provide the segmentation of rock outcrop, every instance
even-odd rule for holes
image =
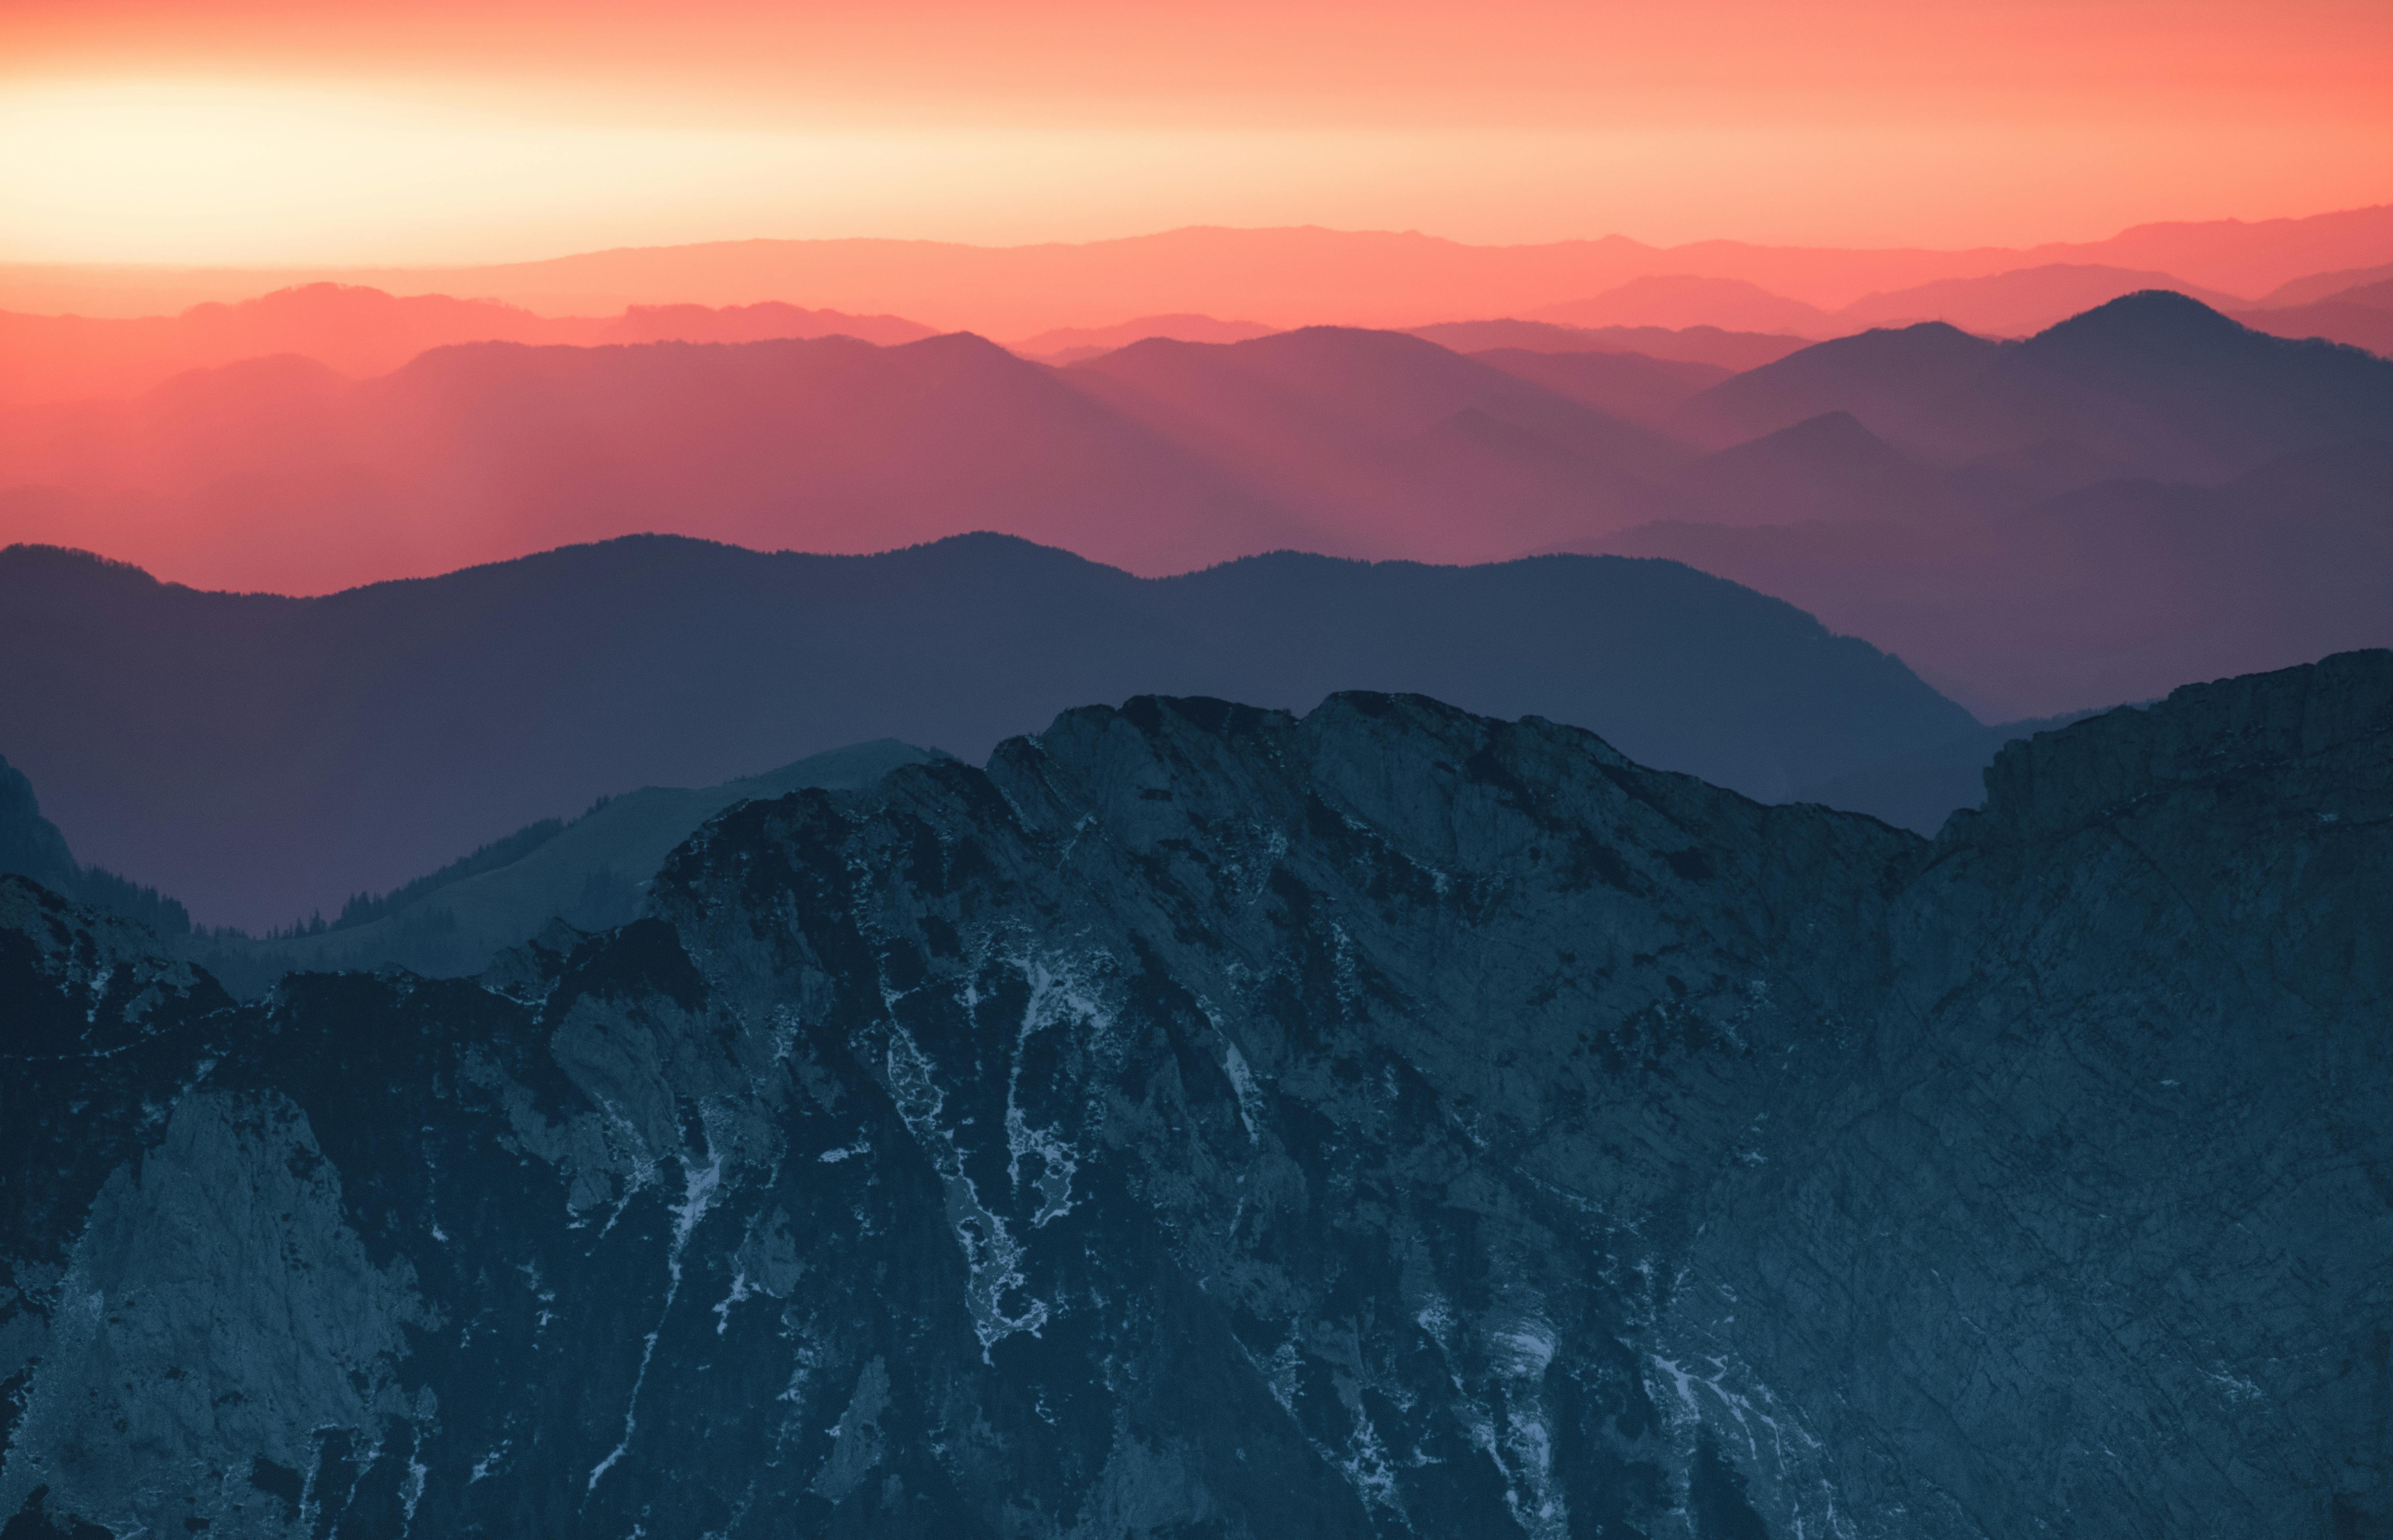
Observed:
[[[1584,731],[1471,717],[1419,698],[1340,695],[1304,718],[1191,698],[1077,711],[989,761],[902,768],[870,790],[743,803],[674,852],[636,924],[517,952],[479,982],[298,974],[256,1007],[232,1007],[204,976],[121,955],[118,932],[20,883],[0,889],[0,986],[33,1026],[7,1042],[0,1508],[19,1533],[517,1534],[1856,1536],[2360,1535],[2393,1533],[2393,654],[2187,689],[2006,750],[1985,803],[1929,842],[1851,814],[1774,806],[1632,763]]]

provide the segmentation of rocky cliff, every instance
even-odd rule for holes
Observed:
[[[1984,806],[1929,842],[1854,815],[1759,805],[1537,719],[1505,724],[1408,697],[1338,696],[1303,718],[1189,698],[1072,711],[989,761],[903,768],[866,793],[804,792],[728,811],[672,855],[638,923],[516,952],[479,982],[294,975],[260,1006],[232,1007],[203,975],[138,959],[121,931],[13,881],[0,891],[7,1043],[0,1502],[10,1539],[57,1533],[1116,1536],[2354,1536],[2393,1533],[2393,654],[2186,689],[2006,750]]]

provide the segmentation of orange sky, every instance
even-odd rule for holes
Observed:
[[[753,236],[893,235],[997,242],[1092,239],[1196,223],[1417,228],[1480,242],[1622,233],[1665,243],[1720,235],[1789,243],[1957,245],[2096,238],[2142,219],[2290,215],[2393,199],[2393,7],[2383,0],[1756,3],[1752,0],[1509,5],[1391,0],[961,4],[948,0],[337,4],[337,0],[0,0],[0,260],[285,264],[488,262],[603,246]]]

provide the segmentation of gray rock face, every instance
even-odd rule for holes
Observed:
[[[647,920],[561,952],[528,947],[479,982],[296,975],[255,1008],[177,974],[131,1024],[77,1037],[94,978],[32,943],[0,953],[12,999],[53,1001],[45,1036],[7,1044],[1,1500],[10,1531],[289,1534],[1419,1535],[1680,1536],[2363,1535],[2393,1532],[2393,655],[2376,653],[2185,691],[2006,750],[1984,806],[1929,842],[1856,816],[1757,804],[1685,777],[1642,770],[1576,729],[1473,718],[1418,698],[1342,695],[1302,719],[1199,699],[1076,711],[988,763],[904,768],[867,793],[806,792],[727,812],[667,861]],[[73,918],[20,886],[0,942]]]

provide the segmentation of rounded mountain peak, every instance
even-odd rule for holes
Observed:
[[[2198,300],[2172,290],[2151,289],[2123,295],[2057,324],[2032,340],[2029,346],[2038,349],[2123,346],[2158,350],[2212,347],[2249,334],[2245,327]]]

